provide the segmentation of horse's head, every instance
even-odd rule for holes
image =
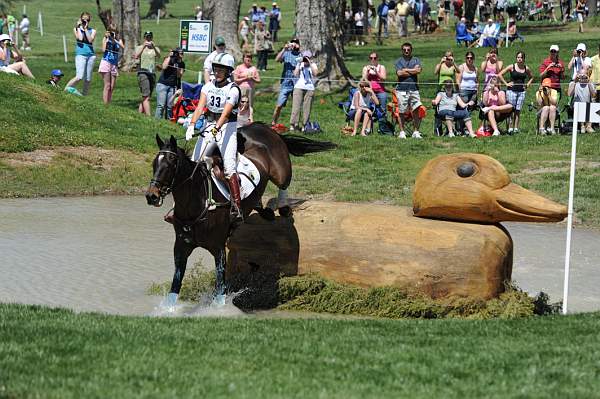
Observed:
[[[172,134],[168,142],[163,142],[157,133],[156,138],[159,150],[153,162],[153,177],[147,190],[145,195],[148,205],[152,205],[158,207],[162,205],[164,197],[170,193],[173,188],[174,183],[180,163],[180,158],[176,140]]]

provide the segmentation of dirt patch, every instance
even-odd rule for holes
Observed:
[[[562,165],[560,166],[552,166],[533,168],[527,168],[514,175],[532,175],[554,173],[568,172],[570,169],[570,163],[566,161],[550,161],[549,164]],[[600,162],[597,162],[585,160],[577,160],[576,167],[579,169],[595,169],[600,168]]]

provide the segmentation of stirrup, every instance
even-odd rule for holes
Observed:
[[[215,201],[211,198],[210,198],[206,200],[206,207],[208,211],[214,211],[217,207],[217,205]]]

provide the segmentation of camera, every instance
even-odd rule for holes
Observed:
[[[302,62],[303,58],[301,57],[296,57],[296,62],[298,63]]]

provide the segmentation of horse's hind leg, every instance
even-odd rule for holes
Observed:
[[[187,265],[187,261],[194,248],[177,237],[174,247],[174,258],[175,270],[170,290],[165,305],[168,307],[174,307],[177,301],[181,288]]]
[[[226,257],[225,248],[221,248],[215,251],[211,251],[215,261],[215,270],[216,274],[215,289],[214,302],[218,305],[224,305],[225,303],[226,288],[225,279],[225,275]]]
[[[277,202],[277,208],[280,215],[284,217],[288,217],[292,215],[292,210],[290,206],[289,205],[287,188],[285,189],[279,188]]]

